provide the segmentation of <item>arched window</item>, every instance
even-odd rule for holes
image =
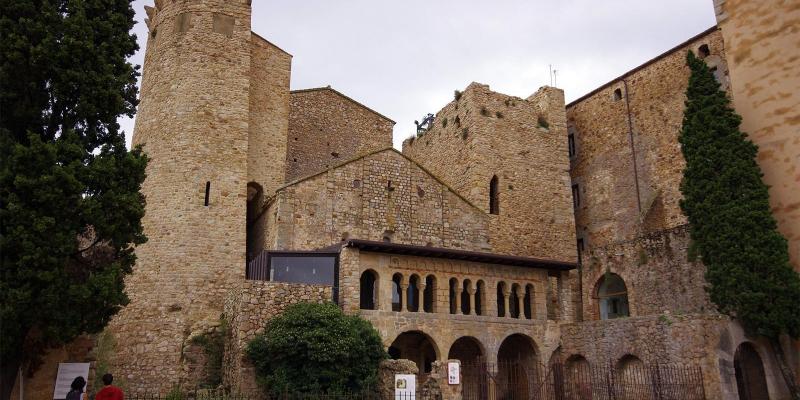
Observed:
[[[449,282],[449,306],[451,314],[457,314],[456,299],[458,286],[458,282],[455,278],[451,278]]]
[[[596,296],[599,302],[600,314],[600,319],[603,320],[629,316],[629,311],[627,291],[626,286],[623,280],[619,275],[611,273],[607,273],[598,281]]]
[[[769,397],[763,364],[761,358],[753,345],[747,342],[743,342],[737,349],[734,358],[734,367],[738,393],[741,400],[767,399]]]
[[[432,275],[428,275],[425,280],[426,285],[424,290],[423,297],[423,311],[430,313],[435,312],[435,304],[436,282],[436,278]]]
[[[489,192],[489,206],[490,214],[495,214],[495,215],[499,214],[499,181],[496,175],[491,178]]]
[[[520,292],[520,288],[518,284],[513,284],[512,287],[509,300],[509,310],[511,318],[519,318],[520,316],[519,302]]]
[[[367,270],[362,273],[360,280],[360,309],[373,310],[377,309],[377,287],[378,281],[376,272],[372,270]]]
[[[506,313],[505,306],[505,282],[499,282],[497,286],[497,317],[505,317]]]
[[[461,293],[461,311],[463,315],[470,315],[471,303],[470,298],[471,282],[469,279],[463,280],[463,289]]]
[[[392,280],[392,311],[401,311],[402,297],[402,291],[401,287],[402,281],[402,275],[398,273],[393,275]]]
[[[524,315],[526,319],[532,319],[533,315],[533,287],[530,283],[525,286],[525,293],[523,301],[523,309]]]
[[[701,44],[703,45],[699,46],[698,51],[699,58],[703,59],[704,58],[709,56],[710,54],[710,50],[708,45],[706,44]]]
[[[417,312],[419,311],[419,277],[416,275],[411,275],[409,279],[409,284],[407,290],[407,307],[408,311]]]
[[[485,285],[483,281],[479,280],[476,285],[475,299],[475,303],[474,307],[476,315],[483,315],[484,313],[483,306],[484,308]]]

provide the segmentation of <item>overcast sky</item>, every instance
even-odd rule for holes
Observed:
[[[291,78],[291,90],[329,85],[396,121],[394,132],[395,148],[416,130],[412,122],[429,112],[434,113],[452,99],[454,89],[463,89],[472,81],[488,84],[493,90],[524,98],[550,82],[549,64],[557,71],[557,86],[565,90],[567,103],[716,24],[711,0],[494,0],[407,0],[393,1],[361,0],[253,0],[252,30],[293,55]],[[132,61],[142,64],[146,38],[144,5],[152,5],[153,0],[135,0],[137,22],[135,29],[141,48]],[[133,123],[127,119],[121,122],[130,142]]]

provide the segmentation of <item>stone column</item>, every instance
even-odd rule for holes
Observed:
[[[425,312],[424,309],[424,292],[426,287],[426,283],[422,280],[418,283],[418,312]]]
[[[460,283],[457,283],[455,290],[455,314],[462,314],[461,309],[461,296],[463,289],[463,288]]]
[[[523,319],[524,319],[524,311],[523,304],[524,296],[524,292],[522,293],[518,290],[522,289],[518,287],[517,296],[517,303],[518,317],[516,318]]]
[[[509,308],[510,300],[510,293],[507,287],[503,289],[503,298],[504,304],[505,318],[511,318],[510,307]]]
[[[404,312],[408,311],[408,298],[407,300],[408,294],[408,284],[400,284],[400,312]]]
[[[478,314],[475,312],[476,308],[475,295],[477,291],[474,287],[471,287],[467,289],[467,291],[471,300],[470,309],[470,314],[474,315]]]

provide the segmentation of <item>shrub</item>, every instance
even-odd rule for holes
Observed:
[[[265,330],[248,344],[247,355],[253,362],[258,380],[272,395],[287,392],[318,393],[337,393],[347,391],[357,391],[375,385],[378,363],[386,357],[380,336],[369,322],[357,316],[347,316],[333,303],[318,304],[302,303],[290,306],[284,312],[267,323]]]
[[[549,124],[545,118],[546,117],[540,116],[539,116],[537,120],[538,125],[540,128],[549,129]]]
[[[454,93],[454,98],[457,102],[461,98],[463,93],[461,91],[457,90],[455,90]]]
[[[446,118],[445,117],[442,121],[442,127],[445,128],[446,128],[448,123],[448,119]]]

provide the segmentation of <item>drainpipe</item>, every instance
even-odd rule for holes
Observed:
[[[624,85],[625,93],[624,92],[627,115],[627,119],[629,131],[629,140],[633,163],[633,172],[634,176],[638,211],[641,216],[642,209],[639,184],[638,179],[638,172],[636,158],[636,153],[634,144],[633,127],[629,101],[627,82],[623,77],[622,81]]]

